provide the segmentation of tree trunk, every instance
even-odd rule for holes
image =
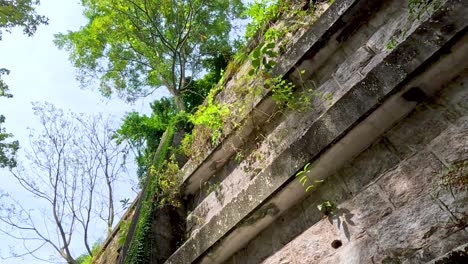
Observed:
[[[180,93],[178,91],[175,91],[171,92],[175,99],[176,106],[178,111],[185,111],[186,109],[186,108]]]

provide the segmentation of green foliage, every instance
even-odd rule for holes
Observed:
[[[0,68],[0,97],[4,97],[9,98],[13,97],[12,94],[9,93],[9,88],[8,86],[1,78],[2,75],[7,75],[11,72],[9,70],[4,68]]]
[[[206,194],[210,194],[212,192],[217,192],[221,185],[221,182],[216,182],[209,184],[209,185],[206,191]]]
[[[387,44],[386,48],[389,50],[390,50],[394,49],[397,45],[398,44],[394,37],[392,36]]]
[[[2,115],[0,115],[0,168],[6,168],[4,167],[11,168],[16,167],[17,163],[15,158],[17,152],[19,148],[19,142],[17,141],[11,141],[8,139],[12,137],[12,134],[6,132],[5,128],[1,127],[5,120],[5,117]]]
[[[187,116],[189,121],[196,126],[191,133],[187,133],[182,141],[181,147],[183,152],[189,157],[195,158],[202,153],[202,146],[192,143],[197,142],[202,144],[209,143],[214,144],[218,141],[222,134],[223,125],[230,112],[228,107],[215,101],[215,96],[223,87],[219,86],[211,90],[208,95],[204,104],[199,106],[197,111],[193,114],[188,114]],[[211,138],[211,142],[206,142],[206,138]]]
[[[336,204],[330,201],[324,201],[324,202],[318,205],[317,207],[320,212],[322,212],[323,215],[328,216],[332,215],[333,213],[337,208]]]
[[[176,115],[176,108],[174,98],[166,98],[165,97],[155,101],[150,105],[153,111],[152,116],[141,115],[136,112],[127,113],[120,128],[116,132],[114,136],[118,144],[125,142],[129,144],[135,155],[138,168],[137,169],[137,174],[140,180],[148,169],[148,165],[152,159],[152,155],[156,149],[164,132],[171,121]]]
[[[276,77],[265,80],[265,84],[269,87],[271,87],[273,100],[274,99],[279,105],[285,105],[287,104],[293,99],[294,95],[295,85],[291,82],[284,79],[283,80],[283,76],[278,76]]]
[[[177,207],[180,206],[178,196],[178,189],[181,183],[181,179],[179,173],[179,168],[174,155],[172,155],[169,159],[164,161],[160,167],[150,167],[150,173],[151,177],[155,177],[157,182],[157,186],[155,194],[160,205],[165,204],[170,204]]]
[[[118,240],[118,245],[122,247],[125,242],[128,232],[129,228],[131,224],[131,220],[125,220],[121,222],[118,233],[119,233]]]
[[[244,159],[244,154],[241,152],[237,152],[234,158],[235,161],[239,163]]]
[[[307,193],[310,189],[314,188],[316,183],[321,183],[324,181],[322,180],[311,180],[309,174],[310,176],[311,171],[309,168],[311,164],[309,163],[308,163],[298,172],[297,172],[295,176],[300,178],[299,179],[300,183],[306,188],[305,190]]]
[[[130,205],[130,198],[123,198],[125,199],[121,199],[120,202],[123,210],[129,209],[128,208]]]
[[[276,0],[254,0],[254,2],[249,3],[247,9],[242,14],[251,18],[252,20],[246,27],[245,39],[251,39],[260,29],[264,29],[266,27],[267,23],[278,18],[280,14],[281,5],[282,1]],[[261,34],[263,32],[258,32]]]
[[[310,106],[311,100],[309,95],[304,91],[296,94],[297,87],[291,82],[286,80],[280,75],[275,77],[271,77],[270,74],[276,63],[275,59],[277,59],[278,54],[275,50],[275,43],[272,42],[260,43],[259,46],[253,50],[250,57],[251,59],[251,68],[248,73],[250,77],[257,76],[264,78],[263,86],[272,91],[272,98],[276,101],[279,106],[301,111]],[[300,72],[304,75],[304,70]],[[309,92],[313,91],[311,88]],[[258,88],[257,90],[261,92]]]
[[[271,42],[266,43],[261,43],[252,51],[251,56],[251,64],[252,66],[248,73],[250,76],[259,75],[259,73],[266,73],[271,71],[276,64],[275,58],[278,56],[278,53],[274,51],[275,43]]]
[[[94,243],[91,250],[92,252],[92,256],[87,254],[83,254],[79,256],[76,260],[76,263],[79,264],[91,264],[93,260],[93,256],[97,254],[96,253],[100,251],[102,242],[100,241],[98,241]]]
[[[2,40],[2,29],[9,33],[13,28],[18,26],[23,28],[24,34],[31,36],[34,34],[38,26],[42,24],[48,24],[48,19],[44,16],[37,14],[35,10],[35,6],[40,4],[40,1],[36,0],[0,0],[0,40]]]
[[[131,147],[135,155],[138,168],[137,175],[141,179],[146,172],[158,145],[162,135],[167,128],[169,124],[178,124],[178,128],[186,130],[190,130],[192,126],[191,115],[184,112],[178,112],[174,98],[163,98],[155,101],[149,105],[153,111],[151,116],[141,115],[136,112],[127,113],[120,128],[116,132],[115,137],[118,143],[127,142]],[[218,82],[221,75],[223,67],[227,65],[226,59],[220,55],[215,59],[205,61],[205,66],[211,70],[203,77],[196,80],[190,80],[190,84],[188,89],[182,92],[182,97],[188,113],[192,112],[198,108],[214,85]]]
[[[190,84],[186,75],[188,70],[194,75],[203,68],[203,61],[216,57],[220,53],[230,53],[229,33],[231,29],[231,19],[239,17],[244,8],[241,0],[227,1],[223,0],[209,1],[200,0],[174,1],[161,0],[155,1],[137,0],[133,1],[121,0],[83,0],[83,4],[88,23],[77,31],[56,35],[55,44],[69,51],[71,61],[80,71],[79,79],[85,84],[90,80],[86,76],[93,76],[97,74],[101,82],[101,93],[105,96],[111,96],[114,92],[131,102],[141,96],[147,96],[160,86],[165,86],[175,98],[179,110],[184,108],[181,96],[182,91],[187,90]]]
[[[206,104],[201,105],[196,113],[190,117],[190,121],[195,125],[203,125],[207,127],[211,130],[211,140],[213,144],[218,140],[222,133],[223,121],[229,113],[229,109],[226,105],[218,103],[214,99],[215,95],[220,91],[221,87],[211,90],[206,99]]]

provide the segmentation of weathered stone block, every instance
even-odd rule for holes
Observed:
[[[410,203],[417,203],[421,196],[426,195],[430,192],[434,177],[434,173],[441,169],[443,165],[430,152],[424,151],[403,162],[395,169],[386,173],[377,183],[385,192],[389,199],[396,207],[400,207]]]
[[[352,199],[340,204],[334,215],[333,219],[341,231],[346,240],[353,240],[362,237],[363,233],[370,227],[376,224],[389,215],[394,211],[393,206],[383,197],[381,189],[375,185],[371,185]],[[338,219],[342,222],[338,226]]]
[[[424,148],[436,137],[444,130],[448,127],[449,123],[444,119],[441,112],[426,107],[425,105],[420,106],[403,121],[398,124],[385,135],[396,148],[399,156],[403,159]]]
[[[468,160],[468,117],[463,117],[456,121],[454,126],[450,126],[447,130],[443,131],[440,135],[431,142],[430,147],[435,154],[445,163],[445,165],[451,166],[454,162],[459,161]]]
[[[337,173],[345,183],[347,190],[352,194],[357,194],[363,187],[367,185],[382,173],[397,165],[399,163],[399,159],[393,151],[392,153],[393,145],[384,138],[383,138],[370,147],[342,168]]]

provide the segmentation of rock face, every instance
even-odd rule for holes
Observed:
[[[184,182],[180,189],[187,197],[186,241],[163,263],[243,263],[425,263],[464,258],[468,239],[468,22],[468,2],[463,0],[432,0],[409,4],[406,0],[336,0],[330,5],[319,0],[322,14],[293,36],[271,74],[283,76],[299,87],[314,91],[310,96],[311,105],[301,111],[279,108],[270,91],[258,93],[246,105],[246,110],[234,117],[236,125],[228,127],[219,141],[196,158],[189,160],[182,170]],[[226,87],[215,99],[229,106],[239,100],[239,84],[249,87],[242,79],[249,67],[248,62],[226,80]]]
[[[151,241],[146,241],[153,244],[151,255],[150,253],[150,263],[156,263],[154,264],[163,263],[172,254],[179,245],[180,241],[183,241],[184,236],[185,222],[184,211],[180,208],[176,208],[170,205],[163,205],[156,208],[153,218],[153,222],[151,228]]]
[[[426,263],[468,242],[468,196],[467,189],[458,189],[454,186],[445,185],[444,180],[449,168],[458,171],[450,177],[465,177],[465,185],[468,169],[468,74],[451,80],[443,91],[434,96],[434,99],[424,102],[406,117],[385,133],[368,148],[341,168],[318,190],[319,194],[313,194],[287,211],[230,259],[227,263]],[[318,214],[317,203],[330,199],[339,205],[337,209],[328,217],[317,220],[310,216]],[[331,245],[334,240],[341,240],[343,245],[335,250]]]

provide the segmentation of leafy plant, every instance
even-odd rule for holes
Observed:
[[[157,188],[156,195],[158,199],[158,205],[166,204],[170,204],[177,207],[180,205],[178,197],[179,193],[179,187],[181,183],[181,179],[179,171],[179,167],[176,160],[173,154],[169,159],[164,161],[160,169],[156,169],[153,166],[150,170],[150,174],[154,175],[157,180]]]
[[[125,199],[121,199],[120,202],[123,210],[129,209],[128,208],[130,204],[130,198],[123,198]]]
[[[389,50],[390,50],[394,49],[397,45],[397,42],[393,36],[392,36],[387,44],[386,48]]]
[[[242,160],[243,158],[244,160],[244,154],[241,152],[237,152],[234,158],[235,161],[237,162],[241,162]]]
[[[330,201],[324,201],[324,202],[318,205],[317,207],[320,212],[322,212],[323,215],[327,216],[332,215],[334,211],[337,207],[336,204]]]
[[[219,182],[215,182],[211,184],[210,183],[206,192],[208,195],[209,193],[218,191],[219,187],[220,189],[221,183]]]
[[[242,14],[251,18],[252,20],[246,27],[245,39],[251,39],[259,30],[264,28],[267,23],[278,18],[280,13],[280,1],[276,0],[254,0],[253,2],[249,3],[246,10]]]
[[[2,125],[5,121],[5,117],[4,116],[0,114],[0,168],[5,168],[3,167],[12,168],[16,167],[17,163],[16,158],[16,154],[19,149],[19,143],[17,140],[13,141],[8,140],[12,137],[12,134],[6,132],[5,128],[2,127]]]
[[[87,254],[83,254],[79,256],[76,260],[76,263],[79,264],[91,264],[93,261],[93,256],[95,256],[101,249],[101,247],[102,241],[97,240],[92,246],[92,255]]]
[[[305,191],[307,192],[314,187],[315,187],[314,183],[320,183],[324,181],[322,180],[310,180],[309,175],[311,171],[309,168],[311,164],[312,163],[307,163],[303,168],[303,169],[298,172],[297,172],[295,176],[300,178],[299,179],[300,183],[305,187],[306,187]]]
[[[259,75],[259,73],[270,72],[276,64],[275,58],[278,56],[278,53],[274,51],[275,45],[273,41],[268,43],[261,43],[252,51],[251,56],[251,60],[252,68],[248,71],[249,76]]]
[[[118,245],[121,246],[124,244],[128,233],[129,228],[131,224],[131,220],[126,220],[122,221],[119,228]]]
[[[211,90],[206,99],[206,103],[200,106],[198,110],[193,115],[189,115],[189,119],[194,125],[198,126],[193,130],[191,135],[187,134],[186,135],[182,143],[185,153],[190,154],[196,152],[191,148],[196,147],[192,144],[194,136],[205,136],[200,134],[203,130],[204,132],[203,127],[208,128],[210,135],[212,144],[215,144],[222,134],[222,129],[224,122],[228,115],[230,111],[226,105],[215,102],[215,95],[222,89],[221,85],[216,88]]]

